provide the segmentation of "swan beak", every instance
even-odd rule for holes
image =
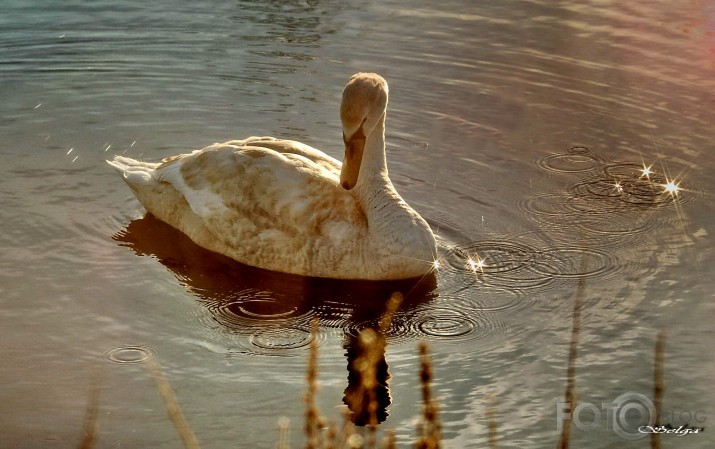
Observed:
[[[348,139],[343,134],[343,139],[345,143],[345,154],[340,177],[340,182],[342,187],[347,190],[354,188],[358,180],[366,137],[365,137],[362,126]]]

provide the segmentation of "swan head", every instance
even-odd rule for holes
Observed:
[[[357,73],[351,77],[343,91],[340,113],[343,131],[343,138],[345,145],[345,154],[340,179],[341,186],[347,190],[352,189],[356,185],[360,171],[366,141],[372,132],[376,130],[378,124],[384,119],[388,98],[388,86],[383,77],[373,73]]]

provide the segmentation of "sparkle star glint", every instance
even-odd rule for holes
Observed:
[[[470,257],[467,262],[468,262],[470,268],[474,273],[478,270],[482,272],[483,274],[484,270],[485,264],[484,260],[477,256],[476,260]]]
[[[641,169],[641,178],[646,177],[644,178],[650,179],[650,175],[654,173],[652,170],[652,165],[648,166],[647,167],[644,163],[643,165],[643,169]]]
[[[673,196],[677,195],[680,189],[679,187],[679,183],[674,180],[667,180],[666,178],[666,184],[663,185],[665,192],[669,193]]]

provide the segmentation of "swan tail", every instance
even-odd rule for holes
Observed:
[[[121,156],[115,156],[113,160],[107,160],[106,162],[120,173],[125,181],[130,185],[147,185],[155,182],[154,174],[157,167],[159,167],[160,163],[151,163],[138,161],[133,159]]]

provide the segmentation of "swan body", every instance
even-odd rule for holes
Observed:
[[[389,179],[386,163],[384,133],[388,90],[386,81],[378,75],[359,73],[353,76],[344,89],[341,107],[345,153],[343,163],[310,146],[292,140],[280,140],[270,137],[255,137],[211,145],[200,150],[167,158],[158,163],[149,163],[118,156],[108,163],[117,169],[142,205],[158,218],[183,232],[199,245],[249,265],[271,270],[314,277],[375,280],[405,279],[424,275],[432,269],[436,254],[435,238],[425,220],[402,199]]]

